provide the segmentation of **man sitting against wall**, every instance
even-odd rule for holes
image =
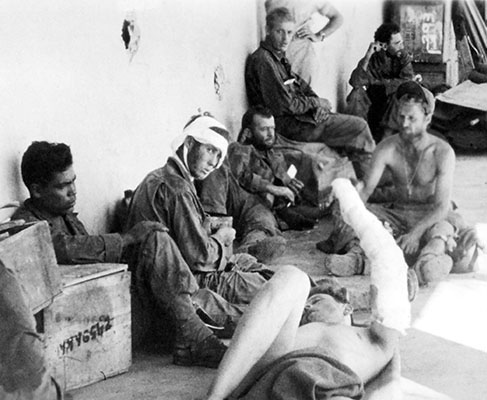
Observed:
[[[21,170],[23,179],[31,195],[13,215],[11,219],[22,219],[28,222],[46,220],[49,224],[58,262],[68,264],[102,262],[123,262],[122,253],[131,255],[130,264],[137,263],[138,259],[134,261],[133,254],[127,251],[132,244],[141,251],[141,262],[157,276],[161,275],[162,265],[169,265],[164,257],[149,259],[144,256],[151,250],[145,251],[146,246],[150,249],[151,239],[164,238],[170,244],[165,248],[176,247],[167,234],[167,228],[159,223],[144,220],[135,224],[127,233],[121,234],[88,235],[84,226],[73,211],[76,201],[75,175],[71,152],[68,146],[62,143],[34,142],[27,150],[22,159]],[[197,336],[197,332],[205,332],[207,340],[203,344],[196,342],[192,348],[192,358],[188,359],[189,346],[181,351],[183,359],[176,357],[175,361],[181,363],[216,366],[225,348],[199,318],[191,300],[187,309],[174,307],[176,317],[181,312],[186,325],[186,329]],[[220,306],[224,301],[215,294],[216,299],[212,298],[213,292],[205,291],[202,295],[206,302],[213,302]],[[232,315],[240,316],[241,310],[235,305]],[[155,295],[158,293],[156,284],[152,282]],[[171,281],[173,289],[178,289],[178,285]],[[186,265],[184,260],[179,259],[179,265]]]
[[[233,226],[236,231],[235,252],[240,253],[247,253],[253,256],[260,262],[264,263],[269,262],[284,252],[287,240],[283,237],[276,218],[272,212],[259,197],[242,189],[231,172],[227,158],[223,165],[203,180],[194,182],[200,200],[206,213],[216,219],[231,217],[233,221]]]
[[[58,264],[75,264],[105,262],[110,263],[122,262],[122,253],[129,245],[142,242],[153,229],[161,229],[160,225],[152,222],[142,222],[126,233],[122,234],[111,234],[89,235],[84,225],[78,218],[74,210],[76,203],[76,176],[73,165],[73,159],[69,146],[63,143],[51,143],[44,141],[32,142],[24,154],[21,163],[21,170],[22,178],[31,196],[16,210],[12,217],[13,220],[22,220],[26,222],[47,221],[49,225],[56,255]]]
[[[330,147],[344,150],[357,160],[356,171],[360,178],[368,164],[370,153],[375,149],[375,144],[366,121],[359,117],[331,112],[331,104],[327,99],[321,98],[313,91],[311,87],[292,71],[285,54],[295,32],[295,21],[293,16],[287,8],[275,8],[266,16],[266,38],[249,58],[245,69],[245,80],[248,99],[251,106],[262,105],[270,109],[275,119],[276,128],[279,133],[289,139],[305,142],[317,142],[324,143]]]
[[[336,9],[332,3],[327,0],[265,0],[265,9],[267,13],[278,7],[286,7],[295,17],[297,24],[297,29],[288,48],[287,53],[292,69],[303,79],[310,85],[317,80],[320,70],[320,57],[318,57],[318,47],[315,43],[322,42],[330,37],[336,30],[340,28],[344,21],[342,14]],[[326,21],[326,23],[320,23],[320,21]]]
[[[283,153],[279,149],[275,148],[276,138],[274,117],[269,109],[263,106],[256,106],[251,108],[243,115],[241,130],[237,142],[230,144],[228,158],[233,173],[242,187],[249,192],[259,195],[268,207],[274,211],[279,218],[292,230],[311,229],[315,224],[317,219],[323,216],[324,212],[317,207],[307,203],[301,196],[304,186],[303,182],[288,174],[288,166]]]
[[[222,226],[212,232],[202,205],[197,195],[194,182],[205,178],[224,162],[228,145],[228,133],[225,127],[215,119],[206,115],[198,115],[191,119],[173,143],[174,155],[168,159],[166,165],[149,173],[136,189],[129,210],[127,225],[128,229],[141,221],[156,221],[164,225],[167,231],[151,234],[143,246],[135,246],[130,253],[134,257],[132,264],[136,294],[147,307],[155,303],[158,308],[167,310],[176,326],[176,342],[174,346],[174,360],[175,364],[217,366],[226,348],[200,320],[196,314],[194,303],[198,304],[220,324],[229,318],[235,323],[241,315],[244,307],[272,274],[248,254],[232,254],[232,245],[236,232],[231,226]],[[158,267],[153,267],[155,259]],[[209,290],[212,295],[207,299]]]
[[[206,213],[215,218],[224,218],[231,217],[236,231],[236,240],[233,244],[238,246],[235,250],[239,253],[248,253],[255,257],[259,262],[269,262],[276,256],[282,254],[285,249],[286,241],[279,228],[276,218],[259,196],[244,190],[240,185],[230,169],[227,156],[221,167],[216,169],[205,178],[194,182],[199,199]],[[205,115],[212,117],[209,113]]]
[[[370,43],[366,53],[352,73],[349,82],[353,89],[348,98],[348,107],[351,114],[363,117],[367,120],[375,140],[381,141],[385,128],[393,129],[398,127],[392,115],[393,111],[388,109],[393,107],[394,95],[399,85],[405,81],[413,79],[412,57],[404,49],[404,45],[399,26],[393,23],[384,23],[376,31],[374,35],[374,42]]]
[[[121,262],[123,250],[130,244],[141,242],[152,230],[161,228],[159,224],[148,222],[140,223],[127,234],[89,235],[84,226],[73,211],[76,201],[75,175],[70,147],[62,143],[32,142],[22,157],[21,170],[23,180],[31,195],[12,216],[13,220],[29,222],[47,221],[50,229],[57,261],[66,264],[105,262]],[[0,399],[49,399],[62,398],[61,390],[50,376],[43,352],[42,342],[35,330],[35,322],[15,274],[4,266],[0,260],[0,333],[3,343],[0,358]]]

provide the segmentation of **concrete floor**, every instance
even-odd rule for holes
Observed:
[[[487,257],[483,257],[482,270],[478,273],[459,276],[451,275],[449,279],[434,286],[423,288],[412,305],[413,325],[401,343],[403,390],[405,399],[428,399],[485,400],[487,396],[487,380],[484,375],[487,368],[487,315],[484,308],[487,303]],[[74,400],[122,400],[137,399],[184,400],[195,399],[204,394],[215,371],[203,368],[188,368],[172,366],[169,354],[134,353],[133,364],[129,372],[71,392]],[[486,155],[462,155],[457,157],[457,164],[454,191],[454,199],[468,223],[487,222],[487,175],[485,171],[487,160]],[[312,232],[299,233],[284,255],[278,261],[297,265],[315,277],[321,275],[322,254],[314,248],[314,243],[327,235],[327,225],[323,223]],[[343,279],[344,284],[352,289],[355,307],[366,302],[368,282],[366,276]]]

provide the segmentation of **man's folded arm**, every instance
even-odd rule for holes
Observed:
[[[271,110],[275,116],[290,115],[301,115],[313,110],[319,106],[319,99],[314,92],[308,92],[309,95],[297,93],[291,89],[291,85],[297,85],[298,83],[292,83],[291,79],[300,79],[291,77],[287,85],[281,78],[278,70],[274,65],[269,62],[261,62],[258,66],[257,71],[261,85],[261,92],[263,96],[264,102]]]
[[[183,257],[188,264],[191,270],[209,271],[218,269],[226,263],[224,245],[221,241],[211,235],[204,225],[204,221],[199,220],[201,214],[196,211],[200,205],[194,202],[194,198],[188,193],[181,193],[175,199],[174,203],[170,207],[172,211],[171,216],[172,220],[169,225],[172,227],[171,231],[171,235],[179,248]]]
[[[69,235],[62,233],[53,233],[52,238],[56,257],[59,264],[80,264],[104,262],[109,263],[114,263],[121,262],[121,257],[123,248],[122,243],[122,238],[120,234],[88,235]]]

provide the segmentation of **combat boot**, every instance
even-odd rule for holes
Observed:
[[[350,245],[345,248],[345,254],[326,254],[324,262],[325,271],[329,274],[336,276],[352,276],[364,273],[366,256],[363,250],[356,240],[350,243]]]
[[[281,256],[286,249],[286,239],[281,236],[269,236],[252,244],[248,246],[247,253],[253,256],[260,262],[265,264],[273,260],[277,256]]]
[[[453,265],[453,260],[448,254],[422,254],[415,263],[413,267],[417,275],[419,281],[419,285],[423,286],[433,282],[437,282],[446,278],[449,274]]]
[[[188,294],[181,294],[175,298],[170,307],[170,312],[174,320],[176,327],[176,335],[173,353],[173,363],[177,365],[186,366],[201,366],[211,368],[217,368],[227,348],[202,321],[198,316],[194,307]]]
[[[217,368],[227,348],[214,334],[212,334],[203,340],[196,343],[192,343],[185,340],[176,340],[173,353],[173,363],[182,366],[200,366],[210,368]]]
[[[277,214],[281,220],[285,222],[289,229],[298,230],[306,230],[313,229],[317,222],[317,220],[306,217],[301,214],[290,207],[287,207],[277,210]]]
[[[324,262],[325,270],[326,273],[332,275],[341,277],[357,275],[362,273],[364,268],[364,260],[356,254],[350,254],[348,253],[343,255],[339,254],[326,254]]]

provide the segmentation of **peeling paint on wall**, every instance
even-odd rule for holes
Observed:
[[[215,69],[214,74],[214,84],[215,92],[221,102],[222,98],[223,100],[223,91],[225,79],[225,75],[224,72],[223,67],[220,63]]]
[[[121,36],[124,42],[126,51],[129,55],[129,61],[133,61],[132,60],[138,50],[140,41],[141,34],[140,29],[138,25],[136,20],[136,16],[134,11],[128,13],[123,23],[122,28],[122,34]]]

